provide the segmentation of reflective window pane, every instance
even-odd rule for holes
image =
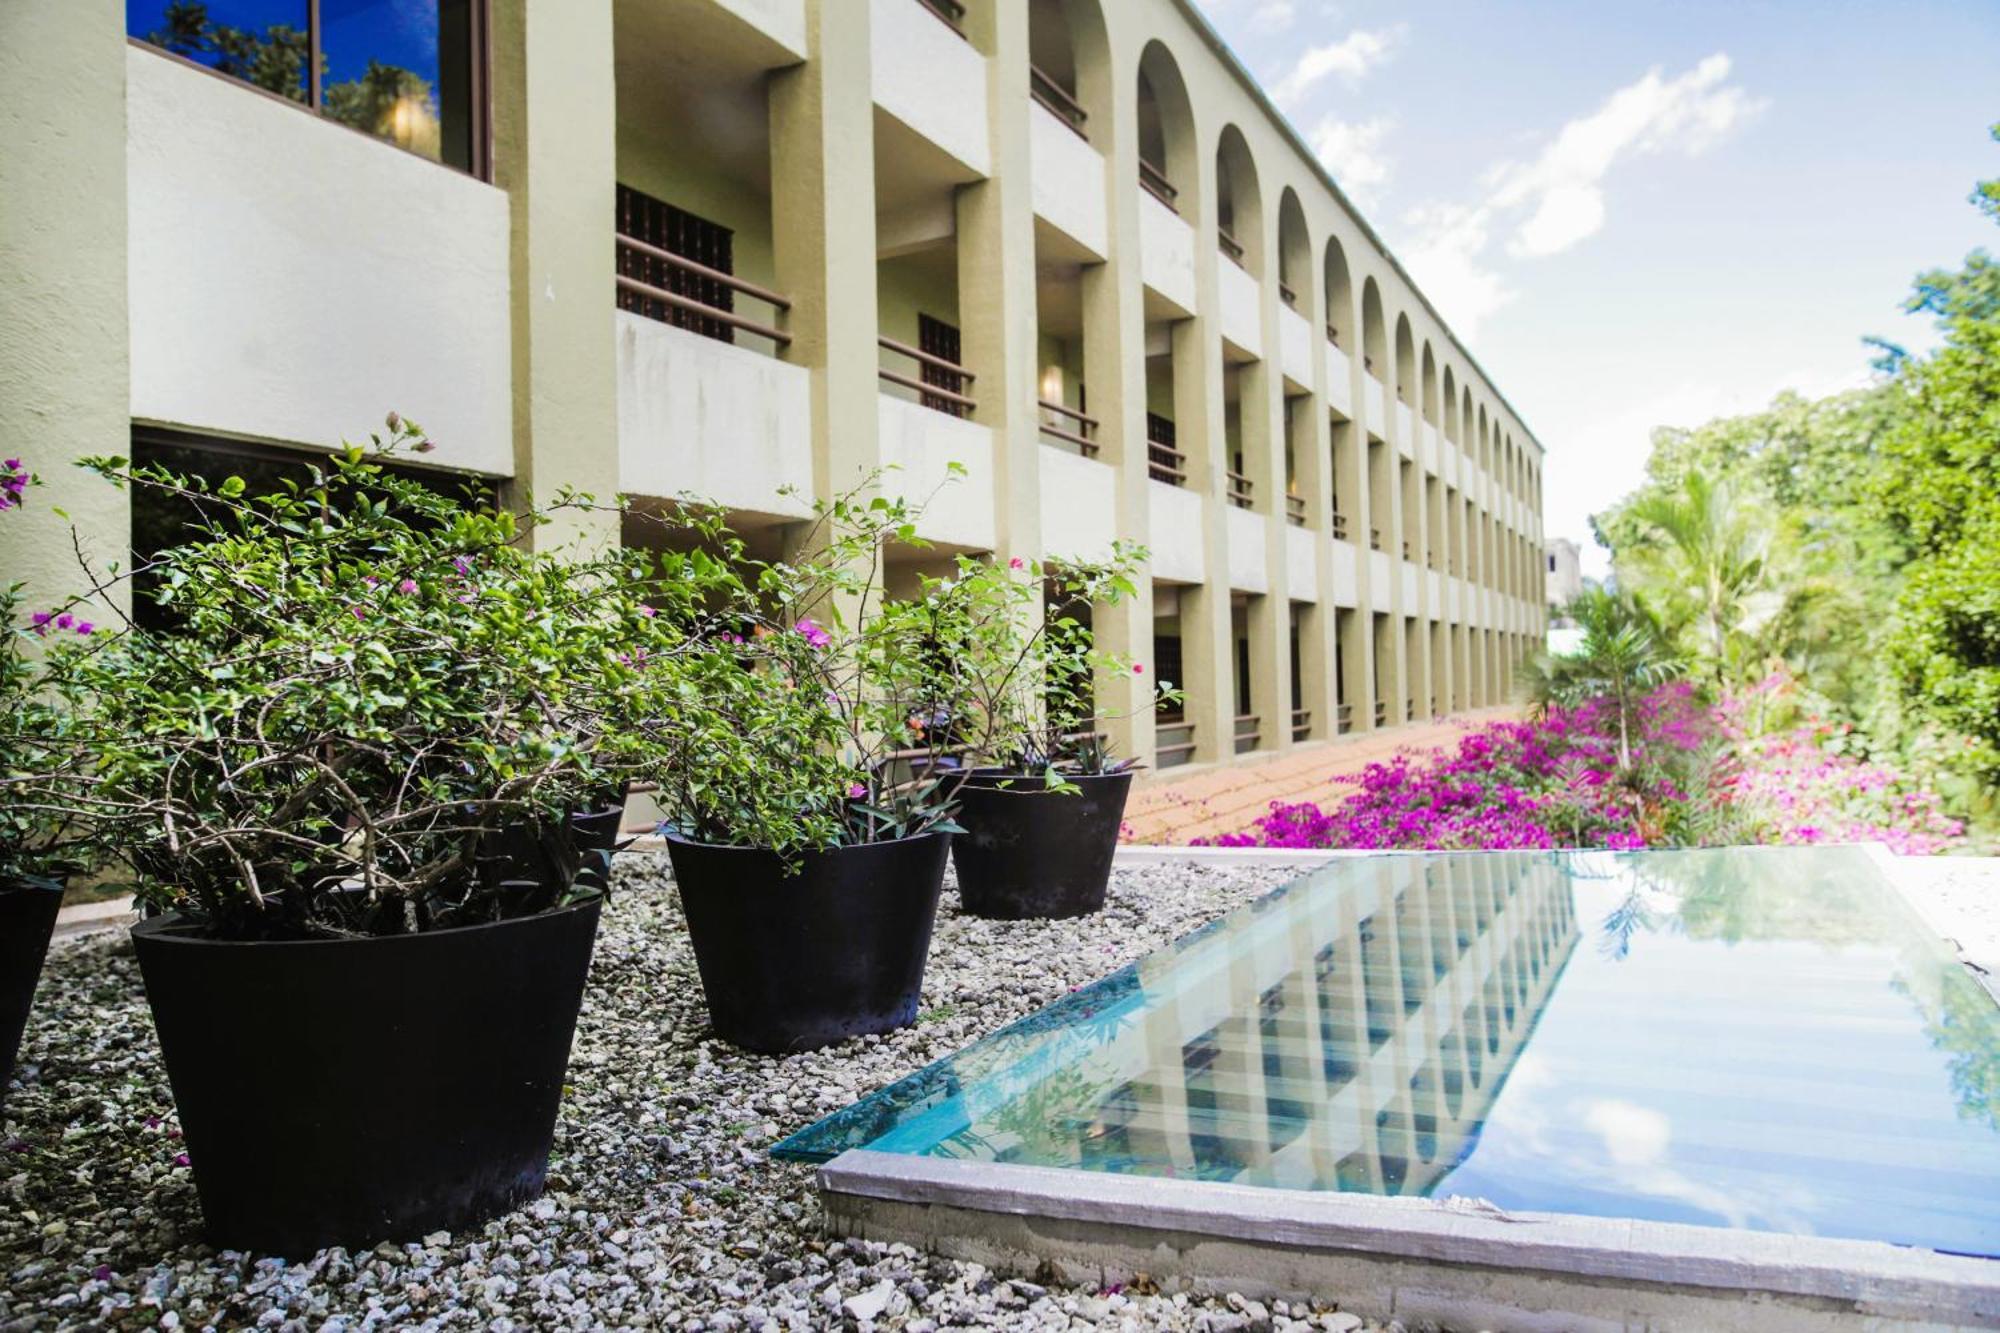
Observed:
[[[299,0],[127,0],[128,35],[300,103],[309,101],[308,56],[309,50],[308,3]]]
[[[473,67],[472,0],[320,0],[323,66],[323,109],[331,117],[430,158],[464,168],[471,166],[471,79]]]

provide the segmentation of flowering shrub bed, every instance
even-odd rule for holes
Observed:
[[[1641,699],[1633,717],[1630,767],[1618,765],[1616,711],[1602,699],[1526,721],[1490,723],[1467,731],[1453,750],[1398,757],[1340,781],[1356,788],[1331,805],[1277,803],[1250,831],[1201,841],[1214,846],[1436,850],[1581,847],[1619,849],[1757,842],[1882,841],[1900,853],[1930,854],[1962,842],[1963,826],[1944,812],[1939,797],[1892,766],[1846,753],[1840,729],[1822,722],[1751,735],[1738,700],[1706,707],[1684,681],[1659,688]]]

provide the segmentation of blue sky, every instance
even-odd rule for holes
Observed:
[[[2000,2],[1712,0],[1197,0],[1547,446],[1546,531],[1585,543],[1587,572],[1603,572],[1602,554],[1589,544],[1587,518],[1637,484],[1651,429],[1759,407],[1787,386],[1813,395],[1866,382],[1870,333],[1925,347],[1929,330],[1899,311],[1912,274],[2000,240],[1966,199],[1976,178],[2000,176],[2000,149],[1986,135],[2000,115]]]

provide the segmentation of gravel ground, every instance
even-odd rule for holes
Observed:
[[[51,952],[0,1139],[0,1329],[272,1326],[285,1329],[662,1327],[717,1329],[893,1328],[1350,1329],[1365,1327],[1352,1315],[1243,1300],[1040,1286],[896,1246],[822,1240],[810,1168],[768,1161],[764,1150],[779,1137],[1164,943],[1297,872],[1291,869],[1175,864],[1120,868],[1103,915],[1074,922],[994,923],[961,916],[949,891],[933,948],[920,1022],[912,1030],[784,1059],[746,1055],[708,1039],[699,981],[661,858],[628,854],[597,945],[545,1198],[482,1229],[353,1254],[335,1248],[299,1264],[207,1248],[134,958],[122,932],[58,942]]]

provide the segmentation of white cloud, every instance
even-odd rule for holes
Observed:
[[[1252,14],[1250,21],[1253,31],[1265,33],[1276,33],[1289,29],[1296,17],[1296,9],[1291,0],[1264,0]]]
[[[1469,341],[1484,320],[1514,296],[1499,274],[1480,261],[1488,245],[1489,209],[1447,205],[1436,205],[1413,211],[1405,218],[1414,240],[1398,248],[1401,257],[1417,283],[1459,335]]]
[[[1365,205],[1374,198],[1391,174],[1391,163],[1381,146],[1393,123],[1386,117],[1377,117],[1361,122],[1347,122],[1328,115],[1322,118],[1310,137],[1314,152],[1348,196]]]
[[[1273,100],[1282,107],[1296,106],[1306,93],[1329,77],[1337,76],[1351,82],[1357,82],[1389,58],[1404,36],[1405,28],[1399,25],[1393,28],[1372,30],[1356,29],[1340,41],[1307,48],[1290,71],[1277,81],[1272,90]]]
[[[1490,174],[1494,208],[1528,211],[1514,231],[1509,250],[1524,257],[1540,257],[1565,250],[1600,230],[1607,214],[1603,183],[1612,168],[1628,158],[1671,152],[1693,157],[1707,150],[1760,111],[1766,104],[1727,82],[1732,64],[1726,54],[1716,53],[1678,77],[1667,79],[1658,68],[1614,92],[1595,112],[1567,123],[1531,163],[1503,165]]]

